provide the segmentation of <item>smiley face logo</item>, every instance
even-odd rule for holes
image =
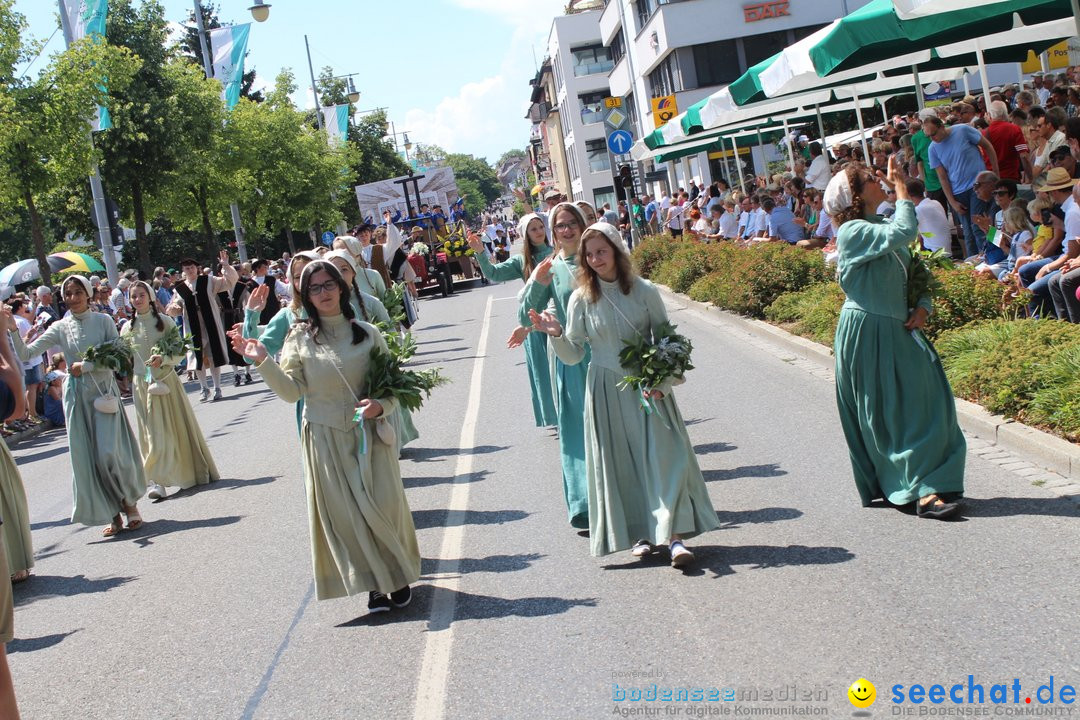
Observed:
[[[848,690],[848,697],[851,704],[857,708],[866,708],[873,704],[876,699],[876,689],[874,685],[864,678],[860,678],[851,685]]]

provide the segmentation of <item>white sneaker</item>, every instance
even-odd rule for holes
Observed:
[[[692,564],[695,558],[692,552],[680,541],[677,540],[670,543],[671,563],[674,568],[684,568]]]
[[[163,499],[167,496],[167,492],[165,488],[159,484],[155,483],[150,486],[147,496],[150,500],[155,500]]]
[[[638,540],[631,550],[633,556],[639,558],[644,557],[654,552],[654,546],[646,540]]]

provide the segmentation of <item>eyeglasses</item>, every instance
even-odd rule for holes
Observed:
[[[554,229],[558,231],[570,231],[578,229],[579,225],[575,222],[569,223],[558,223],[554,225]]]
[[[320,295],[324,292],[330,292],[340,290],[337,281],[329,281],[321,284],[315,284],[309,285],[309,294],[312,296],[316,296]]]
[[[995,190],[993,194],[997,196],[1006,196],[1010,194],[1009,191],[1005,190]]]

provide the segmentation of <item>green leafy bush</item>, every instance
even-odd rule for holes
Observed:
[[[680,244],[669,235],[655,235],[647,237],[637,244],[632,252],[632,259],[637,273],[643,277],[651,279],[656,268],[671,258],[673,246]]]
[[[1028,298],[1026,292],[1017,297],[1009,296],[1009,287],[992,278],[976,275],[969,268],[935,269],[934,274],[940,284],[934,300],[934,311],[929,318],[925,331],[932,340],[945,331],[962,327],[972,322],[999,318],[1014,319],[1019,318]]]
[[[653,279],[669,287],[674,291],[684,293],[700,278],[729,264],[736,248],[729,245],[707,245],[694,240],[673,245],[670,258],[653,271]]]
[[[970,325],[942,333],[936,344],[955,394],[985,406],[988,410],[1024,421],[1047,425],[1073,437],[1080,429],[1080,421],[1070,426],[1058,426],[1061,420],[1077,416],[1076,395],[1068,396],[1064,393],[1076,391],[1080,376],[1076,371],[1080,364],[1080,326],[1051,320],[993,320]]]
[[[837,282],[825,282],[811,285],[804,289],[783,294],[764,311],[766,319],[794,333],[832,347],[841,308],[845,299],[843,291]]]
[[[795,291],[830,278],[832,271],[825,266],[823,254],[776,244],[763,244],[743,250],[727,244],[713,247],[717,255],[717,263],[713,272],[697,281],[690,289],[689,294],[693,299],[712,303],[719,307],[743,314],[762,317],[766,308],[785,292]]]

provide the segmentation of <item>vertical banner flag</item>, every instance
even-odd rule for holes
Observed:
[[[223,85],[223,96],[228,110],[232,110],[239,101],[240,91],[244,70],[244,58],[246,54],[250,27],[250,23],[213,29],[209,32],[210,38],[213,74]]]
[[[323,124],[328,136],[328,141],[331,146],[335,146],[345,141],[347,137],[349,113],[349,104],[342,104],[329,107],[324,107],[320,109],[322,114]]]
[[[108,0],[62,0],[63,11],[71,36],[70,41],[74,42],[88,35],[100,39],[105,38]],[[93,130],[97,131],[110,129],[112,125],[108,109],[98,105],[93,124]],[[104,81],[99,87],[104,93],[106,89]]]

